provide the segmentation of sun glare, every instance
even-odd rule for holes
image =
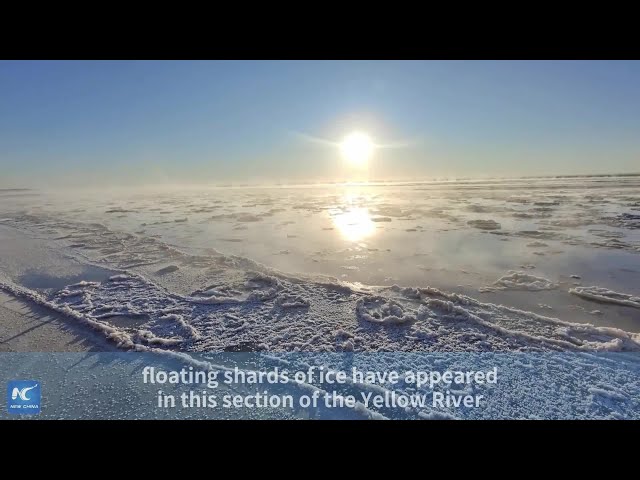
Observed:
[[[375,225],[371,218],[367,208],[353,207],[342,213],[334,216],[333,220],[337,229],[344,238],[350,241],[359,241],[375,233]]]
[[[373,153],[374,148],[374,144],[371,138],[366,133],[358,132],[353,132],[344,138],[340,145],[340,150],[343,158],[353,166],[358,167],[362,167],[366,166]]]

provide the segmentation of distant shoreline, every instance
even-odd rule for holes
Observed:
[[[567,179],[576,179],[583,178],[587,179],[629,177],[640,177],[640,172],[634,173],[571,174],[553,175],[495,176],[481,177],[452,177],[409,179],[393,179],[365,181],[314,181],[254,183],[248,182],[228,182],[212,184],[164,184],[160,183],[152,184],[104,186],[88,186],[80,187],[79,190],[91,189],[95,190],[110,189],[129,189],[133,188],[150,189],[166,188],[171,189],[181,188],[194,189],[219,188],[290,188],[314,186],[318,187],[351,186],[372,186],[426,184],[467,183],[476,183],[492,181],[505,181],[538,179],[542,180]],[[0,195],[26,194],[43,189],[37,187],[0,187]],[[68,186],[50,187],[51,190],[65,189],[69,190]]]

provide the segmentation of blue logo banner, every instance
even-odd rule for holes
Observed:
[[[453,419],[640,419],[640,355],[636,352],[495,352],[476,353],[456,352],[421,353],[413,352],[340,353],[330,352],[180,352],[158,349],[152,352],[0,353],[0,383],[7,385],[6,407],[0,405],[0,420],[22,416],[44,419],[389,419],[397,420]],[[41,384],[47,384],[46,407],[40,412]]]
[[[7,409],[9,414],[35,414],[40,413],[41,393],[41,386],[39,382],[34,380],[13,380],[8,382],[7,387]]]

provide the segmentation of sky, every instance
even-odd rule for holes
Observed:
[[[368,180],[395,180],[529,175],[640,173],[640,61],[605,61],[0,61],[0,187],[102,185],[283,183],[350,180],[351,170],[340,155],[339,142],[352,131],[366,132],[377,146],[367,166]]]

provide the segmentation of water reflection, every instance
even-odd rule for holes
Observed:
[[[376,230],[375,224],[371,219],[368,208],[364,207],[346,207],[340,211],[333,214],[333,221],[336,228],[345,239],[354,242],[362,240],[374,234]]]

